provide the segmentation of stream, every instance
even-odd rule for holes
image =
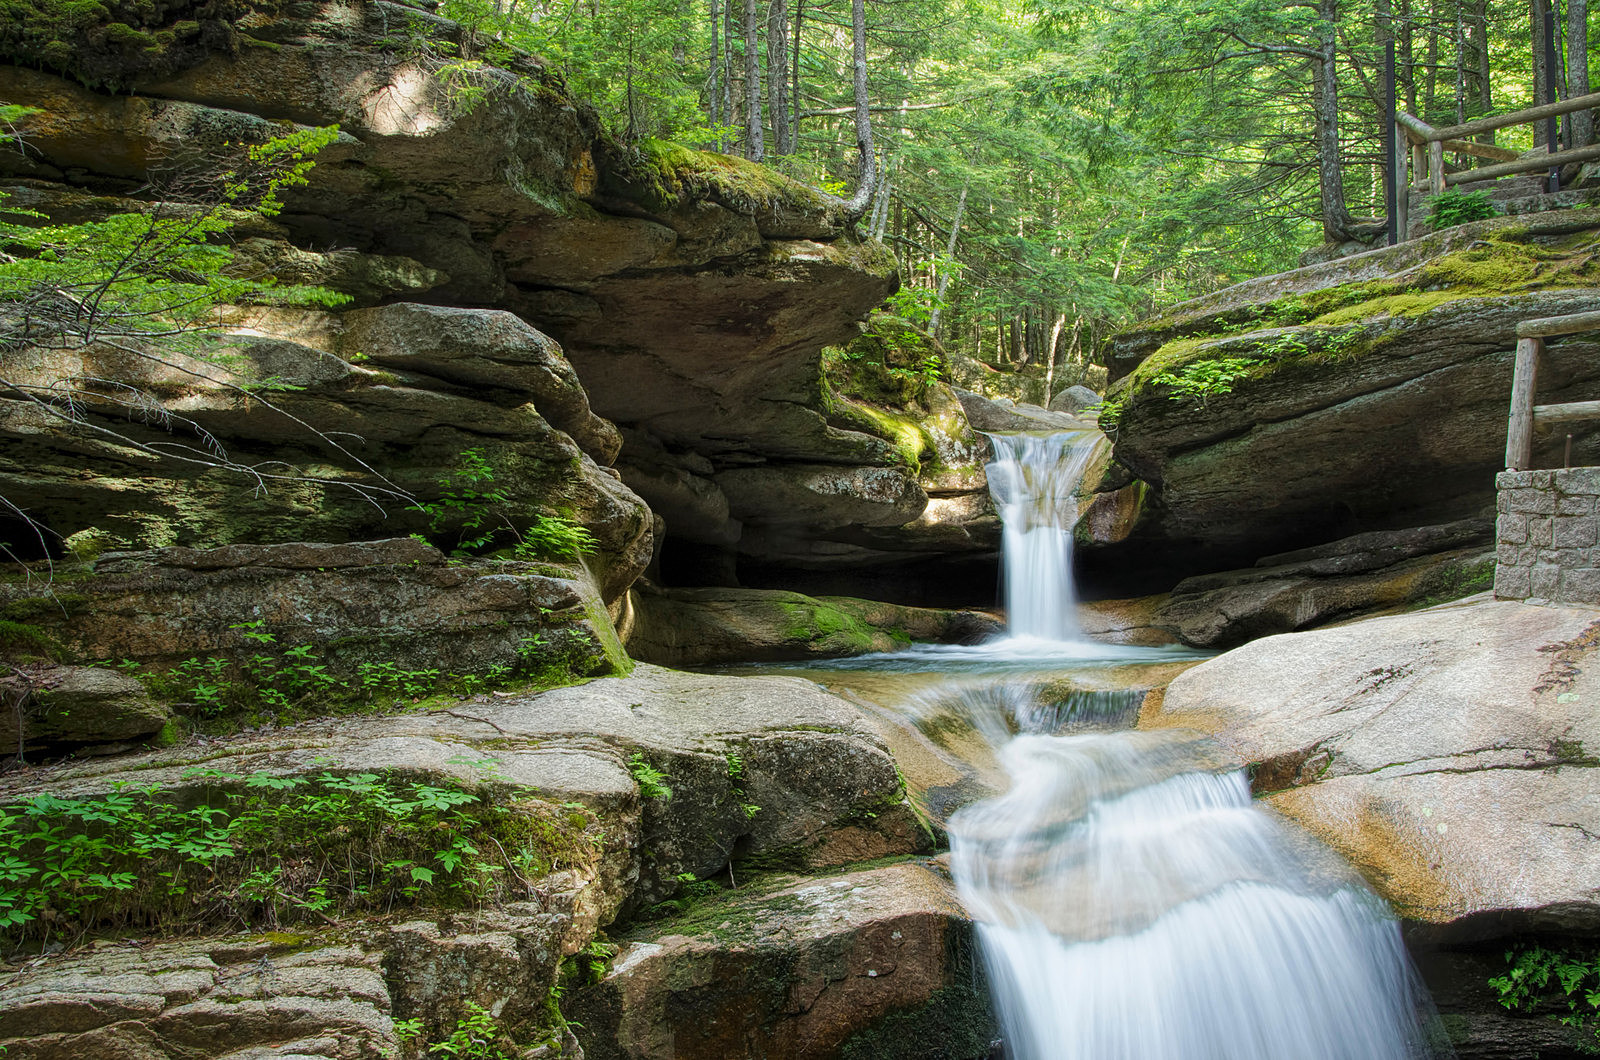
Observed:
[[[880,720],[910,774],[958,779],[926,786],[925,809],[949,830],[951,867],[962,902],[974,918],[1008,1060],[1319,1060],[1384,1060],[1449,1055],[1433,1033],[1430,1003],[1404,949],[1397,921],[1338,856],[1252,800],[1245,772],[1200,734],[1178,729],[1133,729],[1144,689],[1166,683],[1176,664],[1201,657],[1185,650],[1122,647],[1087,641],[1078,635],[1071,575],[1074,491],[1101,435],[1097,432],[996,436],[989,481],[1005,524],[1003,579],[1010,625],[1008,636],[973,647],[927,647],[791,669],[851,697]]]

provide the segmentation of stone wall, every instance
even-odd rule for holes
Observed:
[[[1504,599],[1533,599],[1567,603],[1600,604],[1600,513],[1596,513],[1600,492],[1600,466],[1558,470],[1506,471],[1497,476],[1498,499],[1496,597]]]

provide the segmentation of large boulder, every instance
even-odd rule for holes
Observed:
[[[1253,784],[1268,804],[1309,829],[1347,857],[1397,910],[1436,938],[1473,939],[1517,931],[1594,932],[1600,925],[1594,882],[1600,870],[1600,850],[1592,838],[1600,795],[1593,766],[1600,722],[1588,705],[1600,690],[1592,660],[1599,642],[1600,610],[1574,607],[1542,607],[1476,597],[1462,603],[1334,628],[1260,639],[1194,668],[1173,681],[1150,724],[1203,727],[1253,770]]]
[[[594,536],[596,568],[608,600],[619,596],[650,561],[654,524],[643,503],[550,420],[567,422],[603,454],[616,451],[614,431],[587,411],[580,391],[545,368],[501,378],[498,393],[422,372],[374,370],[352,348],[350,361],[328,351],[337,323],[309,313],[300,321],[305,342],[240,334],[218,356],[196,357],[170,351],[155,359],[108,345],[72,351],[21,351],[8,360],[7,377],[20,387],[67,387],[84,378],[120,379],[140,387],[152,406],[130,425],[125,393],[114,388],[80,394],[79,410],[89,429],[64,432],[58,420],[27,400],[0,400],[0,493],[60,538],[92,529],[135,549],[176,545],[205,548],[241,542],[342,541],[421,531],[452,544],[464,519],[475,513],[508,545],[538,517],[562,518],[584,526]],[[376,320],[447,317],[457,333],[507,330],[565,370],[541,336],[503,313],[394,306],[355,314],[376,355],[401,363],[409,356],[374,330]],[[467,471],[473,453],[490,476],[471,484],[478,508],[424,509],[446,493],[465,494],[458,477]],[[428,359],[427,346],[413,334],[424,368],[449,374]],[[181,425],[176,438],[161,429],[167,420]]]
[[[1104,549],[1104,562],[1160,546],[1174,575],[1236,566],[1261,556],[1362,532],[1443,522],[1478,515],[1493,502],[1493,474],[1502,464],[1504,421],[1517,323],[1528,318],[1591,310],[1600,302],[1600,272],[1588,250],[1600,228],[1600,211],[1589,209],[1486,222],[1369,254],[1253,281],[1169,311],[1117,337],[1108,356],[1124,378],[1109,391],[1100,423],[1114,435],[1116,463],[1149,486],[1137,528],[1122,542]],[[1597,378],[1594,342],[1581,336],[1551,343],[1541,381],[1541,403],[1590,397]],[[1572,458],[1578,464],[1600,459],[1600,443],[1589,428],[1578,428]],[[1540,444],[1538,460],[1560,462],[1562,438]]]
[[[91,566],[64,565],[55,591],[39,580],[0,583],[0,611],[28,615],[36,652],[82,663],[138,663],[155,673],[192,659],[238,660],[271,646],[273,653],[308,649],[340,680],[355,682],[363,671],[398,669],[442,675],[470,675],[543,669],[566,678],[621,671],[628,665],[592,577],[581,565],[505,560],[449,561],[441,551],[411,537],[345,544],[234,545],[205,550],[182,548],[102,554]],[[97,707],[80,693],[66,712],[50,677],[42,676],[28,739],[53,742],[103,742],[151,734],[165,721],[164,709],[152,709],[145,698],[115,692],[111,682],[131,680],[109,670],[93,670],[106,693]],[[27,645],[11,644],[12,653],[24,653]]]
[[[582,1056],[560,1017],[554,987],[562,964],[622,913],[673,897],[689,880],[744,876],[752,866],[826,867],[914,851],[927,845],[889,754],[855,707],[807,680],[689,675],[640,665],[633,675],[535,694],[497,693],[423,713],[325,720],[113,759],[82,760],[0,774],[0,801],[8,805],[48,793],[56,801],[117,795],[126,806],[154,797],[181,807],[235,807],[299,788],[425,783],[474,795],[459,811],[496,807],[480,853],[496,866],[491,896],[466,909],[440,910],[432,892],[410,887],[393,916],[332,920],[317,902],[282,905],[283,929],[256,936],[92,947],[0,975],[0,1045],[29,1060],[129,1055],[299,1056],[335,1060],[401,1055],[416,1060],[478,1013],[524,1044],[545,1040],[548,1058]],[[290,837],[223,831],[237,858],[295,873],[316,867],[295,860]],[[851,995],[881,1014],[911,1003],[945,971],[935,964]],[[905,899],[906,919],[939,957],[952,904],[941,898],[926,926],[913,915],[930,891]],[[146,918],[161,901],[159,888],[130,899],[129,915]],[[274,922],[240,887],[230,907]],[[318,838],[333,846],[351,841],[352,818]],[[184,914],[203,925],[234,915],[201,907]],[[406,1042],[393,1021],[414,1019],[423,1036]],[[75,924],[72,914],[47,912],[58,931]]]
[[[573,998],[569,1009],[582,1025],[579,1036],[588,1060],[719,1060],[735,1056],[759,1056],[782,1060],[829,1056],[883,1060],[972,1060],[989,1054],[996,1033],[972,926],[941,872],[918,862],[904,863],[822,879],[780,879],[753,890],[700,901],[678,918],[643,924],[627,934],[608,974]]]

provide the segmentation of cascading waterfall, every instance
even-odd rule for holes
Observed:
[[[1060,733],[1063,720],[1128,712],[1126,702],[1048,702],[1038,683],[1011,682],[978,694],[968,685],[944,707],[992,746],[1012,785],[1004,795],[968,805],[949,821],[953,873],[978,927],[1009,1060],[1385,1060],[1436,1055],[1442,1051],[1425,1033],[1427,1004],[1391,916],[1334,856],[1252,804],[1245,774],[1208,761],[1211,745],[1191,734],[1133,731]],[[1006,589],[1013,637],[1074,639],[1071,576],[1072,492],[1095,448],[1084,432],[1053,436],[997,435],[990,481],[1005,524]],[[932,696],[907,711],[926,720]]]
[[[1003,523],[1002,555],[1005,602],[1012,636],[1069,642],[1079,635],[1072,573],[1073,533],[1078,514],[1073,496],[1090,462],[1105,443],[1105,436],[1096,429],[1048,434],[990,434],[995,458],[986,468],[990,489]]]

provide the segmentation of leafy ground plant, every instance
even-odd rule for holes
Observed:
[[[241,775],[202,767],[185,775],[203,785],[179,795],[160,786],[119,786],[99,797],[62,798],[44,793],[0,808],[0,937],[46,936],[105,928],[268,927],[304,921],[329,922],[340,913],[382,911],[401,904],[469,906],[527,894],[534,880],[562,866],[586,863],[596,855],[592,818],[580,804],[555,806],[523,793],[495,794],[447,780],[414,780],[375,772],[282,776],[264,772]]]
[[[1450,188],[1433,199],[1430,225],[1435,231],[1497,216],[1499,212],[1486,190],[1463,192],[1458,188]]]
[[[1529,1014],[1548,1009],[1550,1017],[1581,1033],[1581,1046],[1585,1052],[1600,1054],[1600,953],[1586,950],[1553,949],[1538,945],[1528,945],[1505,951],[1506,973],[1488,980],[1502,1006],[1513,1012]]]
[[[518,559],[575,559],[593,551],[597,542],[587,529],[567,515],[539,513],[522,524],[512,518],[512,502],[496,481],[497,471],[480,447],[462,450],[457,468],[438,479],[442,491],[436,500],[418,503],[418,509],[430,517],[430,531],[436,535],[455,535],[452,552],[457,555],[476,555],[498,548],[509,547]]]

